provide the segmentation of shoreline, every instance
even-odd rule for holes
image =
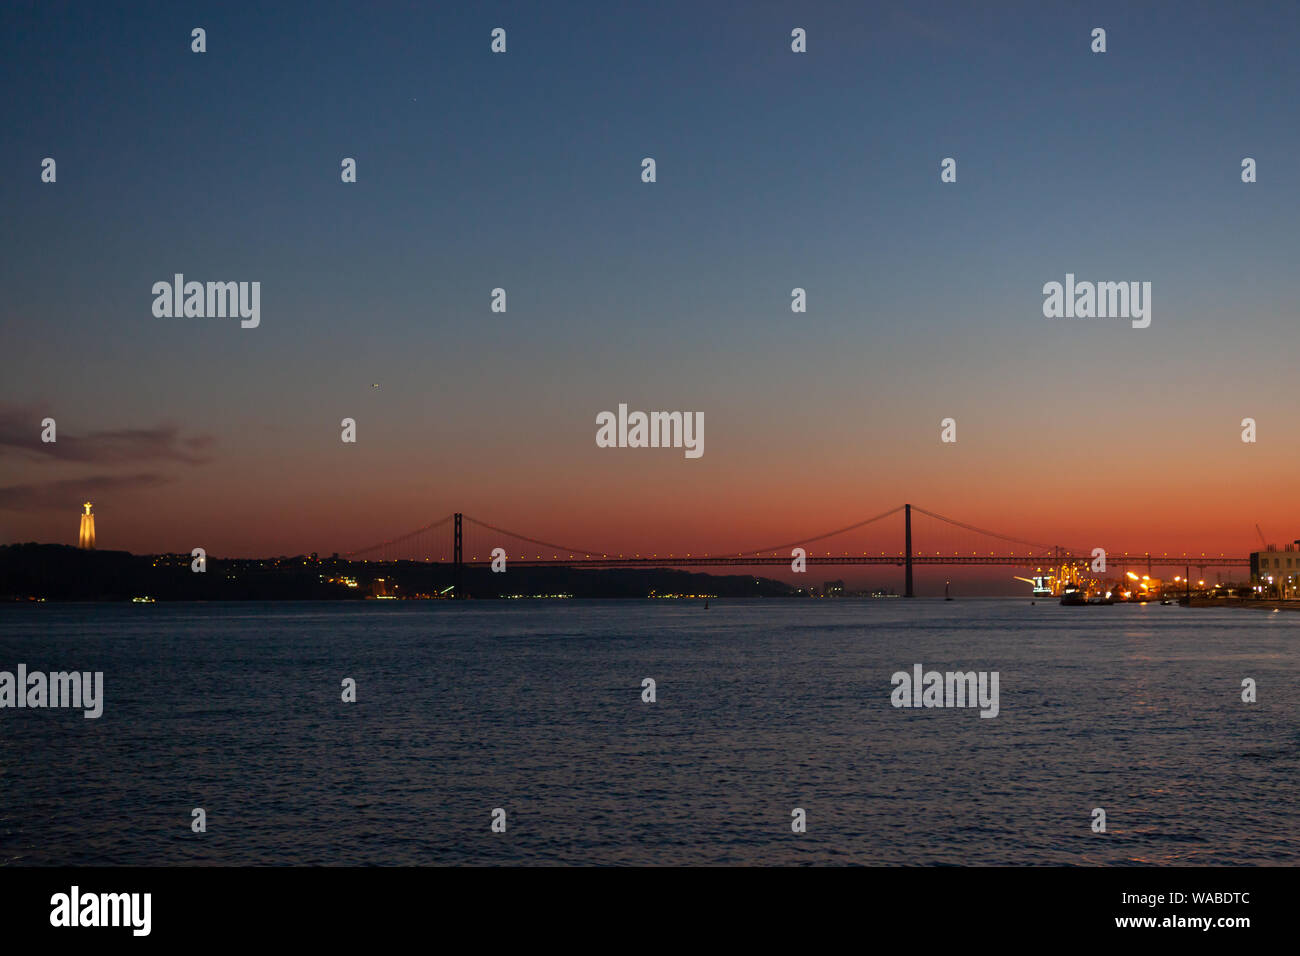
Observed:
[[[1266,610],[1279,610],[1300,611],[1300,600],[1280,600],[1228,599],[1192,598],[1186,606],[1193,607],[1207,607],[1212,608],[1225,607]]]

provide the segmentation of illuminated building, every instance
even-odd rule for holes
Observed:
[[[1284,545],[1284,550],[1278,551],[1276,546],[1268,545],[1265,550],[1250,553],[1251,583],[1264,595],[1289,599],[1300,596],[1300,540],[1291,544]]]
[[[95,549],[95,528],[91,502],[84,502],[83,506],[85,510],[80,517],[80,525],[78,547],[84,549]]]

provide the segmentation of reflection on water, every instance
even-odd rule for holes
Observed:
[[[103,670],[105,713],[96,721],[70,711],[0,709],[0,864],[282,863],[953,864],[1296,863],[1300,852],[1296,652],[1300,615],[1147,607],[1071,608],[1017,601],[711,602],[568,602],[21,606],[0,608],[0,670]],[[980,720],[977,710],[915,710],[890,707],[891,673],[919,662],[927,668],[1000,671],[1000,715]],[[1259,702],[1241,703],[1241,678],[1258,681]],[[1105,808],[1108,834],[1090,832],[1092,808]],[[794,807],[807,810],[807,833],[790,833]],[[340,702],[344,677],[357,681],[358,703]],[[194,807],[206,809],[208,832],[189,831]],[[657,681],[657,703],[641,702],[642,678]],[[495,807],[507,810],[507,833],[489,830]]]

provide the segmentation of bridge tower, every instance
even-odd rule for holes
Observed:
[[[911,503],[905,505],[905,598],[914,598],[913,581],[912,548],[911,513]]]
[[[454,541],[453,574],[454,596],[457,600],[465,597],[462,589],[463,581],[463,536],[462,513],[454,513]]]

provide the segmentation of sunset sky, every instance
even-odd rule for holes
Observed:
[[[662,4],[226,4],[24,5],[1,38],[0,209],[0,541],[75,542],[80,501],[94,500],[100,548],[240,555],[348,551],[456,511],[548,540],[627,550],[729,550],[817,534],[907,502],[1030,540],[1120,548],[1249,552],[1257,524],[1278,544],[1300,537],[1297,210],[1300,7],[1294,3],[812,4],[739,2]],[[1138,331],[1123,319],[1044,319],[1042,286],[1070,274],[1089,281],[1151,281],[1152,326]],[[151,286],[177,273],[194,280],[261,282],[261,327],[241,330],[237,319],[155,318]],[[595,416],[623,402],[633,409],[704,412],[705,451],[597,448]],[[357,158],[358,183],[339,182],[342,157]],[[940,443],[940,419],[956,418],[958,443]],[[1258,160],[1258,183],[1241,183],[1242,157]],[[357,444],[340,442],[341,418],[357,419]],[[508,53],[492,55],[489,32],[507,29]],[[791,313],[791,288],[807,289],[808,313]],[[489,311],[492,288],[507,289],[508,313]],[[940,160],[957,159],[957,183],[940,183]],[[1107,53],[1089,52],[1092,28],[1107,29]],[[58,444],[40,443],[44,417],[57,419]],[[808,53],[790,52],[792,28],[807,29]],[[194,26],[207,29],[207,53],[189,52]],[[1242,418],[1258,421],[1258,443],[1241,442]],[[57,160],[57,183],[40,182],[42,158]],[[656,158],[658,182],[640,182],[645,156]]]

